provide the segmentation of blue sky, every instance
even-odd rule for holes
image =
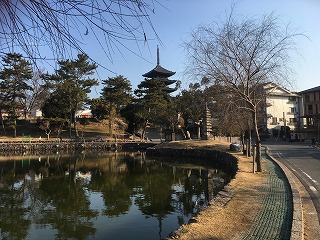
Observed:
[[[122,75],[131,81],[134,90],[143,79],[142,75],[156,66],[156,49],[158,44],[160,49],[160,63],[163,67],[176,73],[171,79],[181,80],[183,88],[187,88],[189,84],[196,80],[187,77],[184,73],[187,61],[182,44],[190,38],[190,32],[201,24],[209,24],[217,19],[224,16],[226,11],[229,11],[231,6],[235,1],[229,0],[158,0],[165,8],[155,2],[155,14],[150,16],[157,33],[160,37],[161,43],[155,39],[151,30],[147,30],[148,43],[140,43],[138,48],[136,42],[125,42],[126,46],[141,54],[142,58],[136,56],[126,50],[122,50],[122,55],[116,52],[112,56],[112,63],[107,58],[95,44],[86,43],[85,48],[90,56],[104,66],[114,72],[108,71],[102,68],[98,68],[98,72],[100,79],[104,79],[118,75]],[[320,0],[270,0],[266,1],[254,0],[241,0],[237,2],[236,13],[247,17],[258,16],[274,12],[285,25],[290,22],[292,27],[297,28],[297,31],[308,36],[309,38],[298,38],[297,41],[299,53],[293,55],[291,66],[294,70],[296,74],[292,76],[294,91],[300,91],[320,85]],[[100,92],[101,87],[97,87],[91,91],[90,97],[97,97]]]

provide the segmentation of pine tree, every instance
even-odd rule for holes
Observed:
[[[14,137],[16,137],[16,127],[17,123],[16,121],[19,117],[21,112],[25,107],[23,103],[27,96],[26,97],[25,91],[33,89],[26,83],[33,77],[31,64],[23,58],[21,54],[13,53],[9,53],[2,58],[3,64],[3,68],[0,72],[0,76],[1,82],[0,81],[1,103],[1,110],[5,110],[8,112],[9,120],[9,125],[13,128],[14,132]]]
[[[146,79],[140,83],[134,93],[135,93],[138,98],[136,109],[136,113],[141,122],[142,132],[142,138],[143,140],[147,127],[151,124],[157,126],[162,125],[165,121],[165,115],[167,107],[171,100],[169,95],[164,91],[165,85],[161,82],[156,79]]]
[[[120,114],[120,110],[132,101],[132,96],[131,92],[132,92],[131,84],[127,79],[120,75],[113,78],[109,78],[105,80],[101,81],[104,86],[102,89],[101,95],[101,99],[104,104],[108,106],[109,112],[109,132],[112,133],[112,124],[115,117]]]
[[[94,73],[94,71],[97,67],[96,63],[91,63],[88,56],[84,54],[78,54],[78,58],[74,60],[63,60],[58,62],[59,66],[59,69],[57,69],[55,74],[46,76],[46,78],[50,79],[55,81],[54,88],[54,92],[51,94],[58,98],[54,100],[57,104],[57,106],[62,106],[65,110],[64,112],[69,116],[70,124],[70,138],[71,136],[71,123],[73,123],[76,137],[79,137],[76,121],[76,112],[82,109],[84,104],[89,101],[88,95],[91,91],[91,87],[98,85],[98,80],[89,77]]]

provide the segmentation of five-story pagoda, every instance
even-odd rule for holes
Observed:
[[[155,79],[159,81],[160,81],[166,85],[165,89],[164,89],[167,93],[171,93],[177,90],[178,89],[174,88],[169,87],[169,86],[177,81],[178,80],[173,80],[167,79],[172,76],[177,72],[173,72],[168,70],[164,68],[160,65],[159,49],[157,46],[157,64],[155,68],[154,68],[150,71],[142,75],[144,77],[148,79]]]

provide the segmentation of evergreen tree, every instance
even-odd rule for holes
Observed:
[[[53,100],[57,103],[57,106],[61,106],[66,110],[64,114],[69,116],[70,124],[70,138],[71,136],[71,123],[73,123],[76,137],[80,137],[79,136],[76,123],[76,112],[82,109],[84,104],[89,101],[87,94],[91,92],[91,87],[98,84],[97,80],[93,78],[90,78],[97,66],[95,63],[90,63],[88,55],[82,54],[78,54],[78,58],[74,60],[63,60],[58,62],[59,68],[54,75],[45,76],[47,78],[55,81],[54,89],[53,94],[57,99]],[[67,106],[67,109],[64,108]]]
[[[132,99],[132,90],[130,81],[123,77],[123,76],[119,75],[119,76],[113,78],[109,78],[106,80],[102,80],[102,83],[104,86],[101,93],[101,98],[104,102],[109,103],[110,103],[110,108],[115,108],[116,112],[119,113],[122,107],[128,104]]]
[[[188,121],[193,123],[198,122],[201,118],[203,113],[203,109],[205,104],[205,96],[202,89],[201,89],[199,83],[194,83],[196,84],[191,84],[189,85],[189,89],[186,90],[182,90],[180,95],[176,97],[175,101],[179,110],[182,114],[183,118]]]
[[[131,84],[127,79],[120,75],[113,78],[109,78],[105,80],[101,81],[104,86],[102,89],[101,95],[101,99],[104,104],[109,107],[109,132],[112,133],[112,124],[115,117],[120,114],[120,110],[128,104],[132,100],[132,96],[131,92],[132,92]]]
[[[63,101],[63,100],[65,96],[65,92],[60,90],[57,90],[52,93],[51,93],[49,98],[45,101],[42,107],[42,113],[45,118],[56,118],[69,119],[70,115],[70,111],[69,113],[70,107],[68,101]]]
[[[167,107],[171,100],[169,95],[165,91],[165,85],[161,82],[156,79],[146,79],[140,83],[137,88],[134,92],[138,98],[136,109],[137,118],[140,119],[140,125],[142,128],[142,138],[144,138],[147,126],[152,125],[160,127],[165,123],[165,115]]]
[[[92,116],[96,118],[101,120],[102,119],[106,119],[108,116],[108,109],[107,105],[102,102],[101,98],[94,98],[96,99],[92,99],[89,104],[90,104],[90,107]]]
[[[26,106],[25,107],[23,103],[27,97],[25,91],[33,89],[26,83],[33,77],[31,64],[23,58],[21,54],[13,53],[9,53],[2,58],[3,64],[3,68],[0,72],[0,76],[1,82],[0,81],[1,103],[1,110],[5,109],[9,115],[9,122],[14,131],[14,137],[16,137],[16,122],[17,118],[19,118],[21,110],[24,110]]]

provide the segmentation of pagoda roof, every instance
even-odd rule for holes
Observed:
[[[170,85],[176,82],[177,82],[177,80],[173,80],[166,78],[161,78],[155,77],[157,78],[153,78],[160,81],[166,85]]]
[[[167,78],[175,74],[177,72],[173,72],[168,70],[164,68],[159,64],[157,64],[157,66],[150,71],[142,75],[143,77],[152,78]]]
[[[168,93],[171,93],[177,90],[177,88],[174,88],[166,87],[162,90]]]

